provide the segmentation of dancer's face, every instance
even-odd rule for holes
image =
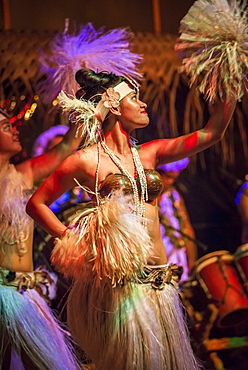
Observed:
[[[119,118],[122,124],[123,128],[129,132],[137,128],[146,127],[149,123],[149,119],[148,115],[146,111],[147,105],[139,99],[139,95],[136,91],[132,91],[125,97],[121,100],[119,110],[120,115]]]
[[[3,154],[8,154],[13,155],[17,153],[22,150],[22,149],[19,138],[19,134],[18,130],[14,129],[9,121],[9,119],[2,114],[0,112],[0,153]]]

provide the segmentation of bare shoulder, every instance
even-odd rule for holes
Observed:
[[[66,173],[70,173],[77,176],[77,178],[83,178],[89,174],[90,174],[95,171],[97,164],[97,152],[94,147],[93,145],[92,147],[86,148],[81,149],[71,155],[65,160],[62,163],[58,168],[58,170],[65,171]]]
[[[79,150],[75,153],[78,157],[80,161],[84,162],[87,165],[89,160],[93,160],[95,163],[97,160],[97,147],[96,145],[92,145],[92,146],[85,148],[83,148]]]
[[[145,143],[135,147],[137,149],[142,163],[144,167],[144,168],[151,169],[156,167],[157,157],[157,150],[155,145],[153,145],[153,141],[151,142]]]
[[[16,171],[17,171],[23,175],[23,179],[26,184],[28,188],[32,188],[33,186],[33,176],[32,169],[31,165],[30,160],[27,160],[15,166]]]
[[[85,152],[84,154],[84,150],[80,150],[76,152],[67,157],[58,167],[56,171],[61,172],[59,171],[66,172],[73,172],[79,170],[77,169],[83,170],[87,162]]]
[[[15,167],[17,171],[22,173],[23,174],[27,174],[30,170],[31,172],[31,165],[30,160],[26,160],[16,165],[15,166]]]
[[[144,143],[140,145],[139,144],[140,151],[141,153],[145,152],[150,154],[148,155],[151,155],[156,156],[158,152],[162,150],[166,152],[167,150],[168,145],[174,140],[172,139],[156,139],[158,140],[153,140],[149,142]]]

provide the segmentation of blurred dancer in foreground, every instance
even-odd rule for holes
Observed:
[[[7,369],[11,362],[14,368],[37,369],[76,369],[77,367],[74,357],[69,346],[67,337],[53,316],[42,295],[46,298],[46,284],[49,285],[50,277],[44,271],[33,271],[32,245],[33,239],[33,222],[27,215],[25,211],[26,204],[32,193],[33,186],[47,176],[69,155],[78,148],[81,138],[75,138],[76,126],[70,128],[63,141],[51,150],[41,156],[27,160],[17,165],[10,164],[11,157],[21,151],[22,147],[19,138],[19,132],[12,125],[6,112],[1,109],[0,114],[0,210],[1,214],[0,231],[0,359],[0,368]]]

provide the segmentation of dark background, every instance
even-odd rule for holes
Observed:
[[[13,61],[14,76],[19,63],[24,65],[19,69],[25,74],[16,76],[16,89],[14,93],[18,98],[23,92],[27,96],[22,82],[25,77],[26,59],[30,57],[27,51],[46,45],[47,39],[65,28],[65,19],[69,19],[69,31],[73,31],[81,25],[91,22],[96,29],[105,25],[106,30],[118,27],[129,27],[135,34],[142,33],[152,33],[151,42],[165,35],[177,36],[180,21],[193,3],[193,0],[65,0],[5,0],[9,5],[9,28],[6,32],[4,19],[3,6],[4,0],[0,0],[0,74],[5,72],[6,63],[10,66]],[[239,110],[235,112],[233,121],[227,131],[226,135],[234,152],[225,148],[225,158],[224,162],[224,148],[217,144],[192,158],[188,168],[183,171],[177,183],[177,187],[184,197],[191,220],[196,233],[199,257],[220,250],[226,250],[234,253],[241,244],[241,221],[236,208],[235,197],[239,188],[244,181],[247,169],[246,164],[246,148],[247,100],[238,103]],[[33,118],[26,122],[21,122],[19,127],[24,151],[13,161],[20,161],[30,156],[32,144],[40,133],[49,127],[47,123],[47,117],[56,120],[56,115],[44,107],[35,113]],[[178,86],[175,103],[178,135],[185,134],[183,125],[186,99],[189,91],[187,83],[183,80]],[[147,128],[135,133],[140,143],[159,138],[160,111],[155,112],[148,107],[148,111],[151,121]],[[233,351],[223,351],[223,361],[229,364],[228,370],[244,370],[247,366],[247,351],[241,356]],[[247,335],[247,325],[236,331],[218,331],[212,334],[213,338],[243,335]],[[9,80],[1,80],[0,88],[0,99],[6,95],[10,96],[12,86]],[[49,252],[49,238],[42,230],[36,229],[36,243],[47,243],[45,251]],[[153,6],[155,2],[159,2],[161,29],[156,33],[159,25],[153,14]],[[165,137],[172,137],[168,115],[162,119]],[[204,108],[204,117],[202,125],[206,123],[209,116],[208,104],[202,99],[201,103]],[[162,103],[164,98],[164,106],[168,107],[168,91],[164,90],[162,97]],[[37,62],[37,57],[27,65],[29,72]],[[4,59],[6,49],[10,52],[10,58]],[[9,40],[5,50],[3,44],[7,39]],[[243,121],[237,120],[244,113]],[[201,340],[196,340],[195,344],[199,345]],[[243,129],[243,139],[239,134]],[[50,249],[54,247],[50,239]],[[207,368],[214,368],[211,363]],[[245,365],[237,366],[238,362]],[[155,56],[158,51],[154,49]],[[10,79],[15,79],[11,74]],[[19,110],[23,109],[22,103]],[[19,114],[17,109],[14,114]]]
[[[234,131],[236,146],[236,156],[235,163],[223,165],[221,157],[209,150],[205,150],[206,165],[202,166],[198,163],[193,169],[189,166],[181,175],[179,181],[179,187],[184,197],[198,240],[206,245],[207,249],[199,248],[199,256],[217,250],[227,250],[234,252],[240,244],[240,232],[241,228],[240,219],[236,209],[235,200],[236,193],[244,179],[246,172],[245,161],[240,136]],[[44,32],[60,31],[64,29],[65,19],[69,19],[70,31],[79,25],[92,22],[95,28],[105,26],[107,30],[117,27],[129,27],[134,32],[154,32],[153,1],[149,0],[93,0],[85,1],[67,0],[63,1],[43,0],[9,0],[11,31],[32,31],[36,30]],[[193,1],[185,0],[160,0],[160,10],[161,34],[177,34],[181,18],[186,14]],[[151,125],[141,134],[137,131],[137,136],[140,142],[157,138],[156,127],[157,117],[151,114]],[[178,92],[177,109],[177,117],[179,125],[179,134],[183,134],[180,125],[183,118],[185,88]],[[37,135],[28,124],[21,134],[23,144],[34,141]],[[2,14],[0,26],[3,30],[3,3],[1,2]]]
[[[78,24],[83,24],[88,22],[92,22],[96,28],[104,25],[108,30],[117,27],[125,27],[129,26],[135,32],[154,32],[153,11],[153,0],[96,0],[56,0],[9,0],[11,19],[11,28],[14,30],[63,30],[65,18],[69,18],[71,26],[75,23]],[[189,7],[193,4],[193,0],[160,0],[161,30],[162,33],[177,34],[178,29],[181,18],[187,13]]]

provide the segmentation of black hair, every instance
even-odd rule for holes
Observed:
[[[82,96],[82,98],[88,100],[94,97],[93,101],[98,102],[101,98],[101,94],[105,92],[108,88],[116,85],[121,82],[125,80],[125,77],[106,72],[95,72],[90,69],[81,69],[76,72],[75,76],[76,80],[81,87],[76,93],[76,96],[79,100]]]

